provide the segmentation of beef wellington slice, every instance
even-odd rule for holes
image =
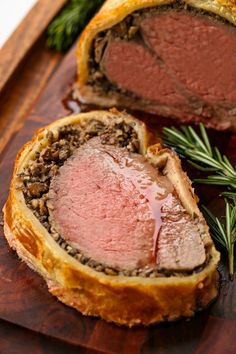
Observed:
[[[88,25],[80,39],[77,52],[78,62],[78,88],[76,92],[80,100],[104,106],[119,106],[153,112],[159,115],[175,118],[182,121],[203,121],[207,126],[219,129],[230,128],[236,130],[236,1],[226,0],[107,0],[101,9]]]
[[[191,316],[197,311],[205,307],[218,295],[218,276],[217,267],[219,256],[210,237],[206,223],[196,204],[196,198],[187,175],[182,171],[180,161],[174,152],[164,148],[154,140],[144,124],[131,116],[114,110],[108,111],[94,111],[64,118],[38,131],[31,141],[24,146],[17,156],[8,199],[4,208],[4,230],[9,244],[32,269],[41,274],[47,283],[50,292],[66,304],[75,308],[86,315],[98,316],[108,321],[129,326],[144,325]]]

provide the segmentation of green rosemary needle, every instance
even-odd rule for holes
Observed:
[[[166,144],[173,147],[179,155],[186,157],[191,165],[202,171],[215,173],[204,179],[196,179],[195,182],[213,185],[222,185],[236,190],[236,169],[225,155],[222,155],[217,147],[212,147],[211,145],[204,125],[201,122],[199,126],[200,130],[199,136],[191,126],[182,126],[178,129],[174,127],[163,129],[163,137]]]
[[[225,223],[221,223],[219,219],[212,214],[209,209],[204,206],[202,206],[203,213],[205,217],[210,228],[211,233],[214,239],[227,251],[228,255],[228,259],[229,275],[231,280],[233,279],[234,267],[234,246],[236,239],[236,204],[233,204],[226,201]]]
[[[91,1],[85,0],[70,0],[68,3],[59,14],[49,25],[47,31],[47,45],[51,48],[57,51],[65,51],[73,44],[77,37],[80,32],[84,27],[89,20],[103,3],[105,0],[95,0]]]
[[[205,128],[203,124],[199,124],[200,134],[197,134],[195,130],[190,126],[182,126],[178,129],[174,127],[163,129],[163,137],[166,144],[174,148],[179,155],[187,158],[190,164],[199,170],[212,173],[211,175],[203,179],[195,179],[195,182],[213,185],[219,185],[227,187],[227,191],[221,194],[225,199],[225,214],[224,221],[221,222],[220,219],[213,215],[209,209],[203,206],[202,209],[207,222],[210,228],[211,233],[214,239],[227,251],[228,255],[229,276],[232,280],[234,269],[234,245],[236,241],[236,169],[225,155],[222,155],[217,147],[212,147]]]

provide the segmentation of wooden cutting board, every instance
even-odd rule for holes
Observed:
[[[236,353],[235,339],[236,335],[236,282],[227,280],[227,263],[224,255],[219,268],[221,275],[221,284],[219,297],[206,311],[197,314],[193,319],[158,325],[148,328],[139,328],[129,329],[106,323],[102,320],[86,317],[65,306],[47,292],[47,288],[43,280],[18,259],[15,253],[10,250],[5,240],[1,226],[0,231],[0,319],[4,320],[31,330],[35,332],[34,336],[45,335],[51,337],[55,346],[63,343],[87,348],[86,353],[92,350],[96,352],[118,354],[154,353],[171,354],[211,353],[218,354]],[[75,49],[73,48],[64,56],[53,53],[45,49],[45,39],[42,31],[42,35],[36,36],[30,48],[3,85],[0,100],[0,209],[6,201],[14,160],[18,149],[30,138],[36,129],[60,117],[70,114],[72,107],[75,111],[80,108],[68,98],[76,75]],[[229,133],[212,133],[212,137],[236,164],[236,136]],[[219,191],[206,186],[196,188],[201,200],[206,205],[214,208],[219,214],[223,213],[221,205],[216,196]],[[170,124],[171,122],[153,116],[137,113],[138,117],[146,121],[153,130],[160,131],[162,125]],[[81,106],[84,111],[90,107]],[[192,171],[188,170],[189,174],[193,176]]]

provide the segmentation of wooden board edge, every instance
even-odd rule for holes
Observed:
[[[0,93],[3,89],[29,51],[45,30],[50,22],[53,18],[65,4],[68,0],[62,0],[50,1],[50,5],[48,0],[38,0],[37,2],[29,12],[11,36],[3,46],[1,50],[0,63]]]

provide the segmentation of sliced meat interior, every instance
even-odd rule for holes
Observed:
[[[134,93],[138,96],[145,99],[166,104],[170,103],[173,104],[187,104],[187,100],[179,91],[174,80],[168,74],[165,69],[157,60],[147,48],[135,42],[129,42],[115,39],[108,44],[102,64],[103,69],[110,81],[117,85],[121,89],[125,89]]]
[[[120,269],[133,269],[147,265],[158,265],[159,269],[178,270],[191,270],[202,265],[206,260],[206,253],[197,224],[187,213],[182,206],[171,183],[164,175],[151,165],[139,154],[128,152],[126,148],[102,144],[99,137],[94,137],[75,151],[71,158],[66,161],[52,181],[49,193],[51,223],[65,240],[69,242],[86,256],[97,262]]]
[[[208,17],[185,12],[176,12],[169,14],[168,12],[157,15],[149,16],[141,22],[141,32],[145,42],[148,46],[162,61],[168,71],[192,93],[199,96],[210,103],[215,103],[219,101],[227,103],[233,102],[236,103],[236,29],[228,26],[220,22]]]
[[[158,264],[159,269],[182,270],[190,270],[196,268],[196,259],[199,264],[204,264],[206,257],[203,248],[202,240],[199,236],[198,222],[197,218],[195,225],[189,214],[187,214],[177,198],[175,198],[170,194],[162,208],[161,219],[162,217],[162,226],[159,234],[157,246],[158,246],[158,256],[156,260]]]
[[[176,117],[184,121],[194,120],[196,121],[203,120],[206,125],[221,129],[232,126],[236,128],[236,28],[218,17],[194,10],[186,9],[180,6],[174,8],[168,7],[153,9],[147,9],[130,16],[119,25],[110,30],[105,35],[100,33],[94,43],[94,53],[100,53],[95,58],[93,64],[101,74],[97,80],[90,79],[93,85],[105,88],[108,97],[116,97],[118,104],[152,111],[162,115]],[[128,35],[133,27],[137,28],[133,36]],[[107,88],[110,83],[110,92]]]

